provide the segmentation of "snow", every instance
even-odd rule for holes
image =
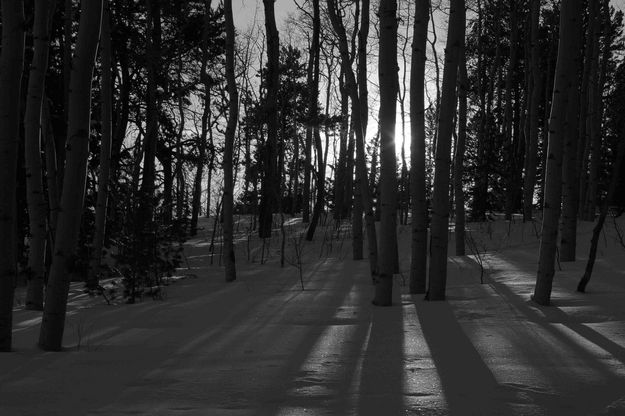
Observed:
[[[586,294],[574,292],[585,265],[592,224],[580,223],[577,262],[563,264],[556,274],[552,307],[540,307],[531,301],[539,244],[535,234],[538,224],[497,220],[489,225],[468,224],[481,256],[449,257],[447,302],[425,302],[422,295],[409,295],[405,285],[409,268],[409,228],[400,229],[401,273],[394,278],[394,305],[385,309],[371,306],[372,290],[366,261],[352,261],[350,243],[328,245],[331,227],[317,229],[317,241],[303,244],[305,291],[301,291],[297,269],[289,264],[280,269],[277,236],[270,246],[270,259],[261,265],[257,237],[250,239],[254,255],[247,261],[247,237],[240,231],[237,246],[237,282],[225,283],[216,248],[213,266],[208,248],[213,222],[203,222],[204,232],[185,246],[190,269],[180,269],[175,282],[165,288],[164,301],[147,298],[135,305],[107,304],[104,299],[87,297],[78,285],[72,286],[63,353],[40,352],[36,347],[41,313],[16,308],[14,319],[14,352],[0,355],[0,415],[396,415],[624,415],[625,407],[625,249],[618,242],[614,224],[609,220],[600,242],[597,263]],[[484,263],[486,284],[480,284],[480,257]],[[289,232],[301,231],[302,223],[290,221]]]

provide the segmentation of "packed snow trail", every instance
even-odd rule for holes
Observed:
[[[320,258],[318,249],[310,248],[304,269],[305,291],[300,290],[296,268],[277,266],[275,251],[267,264],[247,263],[243,247],[239,247],[238,281],[224,284],[222,270],[217,264],[211,267],[205,239],[190,240],[186,252],[195,278],[186,278],[168,287],[165,300],[113,306],[75,302],[66,330],[66,353],[44,353],[34,348],[39,328],[31,311],[16,310],[15,352],[0,355],[0,415],[304,415],[625,415],[625,279],[609,271],[617,266],[611,256],[598,262],[597,276],[586,295],[573,292],[581,262],[566,265],[556,278],[553,308],[538,307],[529,300],[535,274],[537,242],[506,243],[510,248],[485,255],[488,273],[485,285],[479,285],[479,269],[470,257],[450,257],[447,302],[427,302],[405,293],[401,276],[396,276],[394,306],[385,309],[371,306],[372,289],[366,261],[352,262],[342,253]],[[407,269],[408,259],[402,255],[402,271]]]

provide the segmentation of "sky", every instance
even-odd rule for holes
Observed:
[[[262,0],[233,0],[233,12],[235,24],[238,30],[243,30],[252,23],[256,14],[258,14],[259,22],[264,22],[264,12]],[[275,9],[277,25],[279,30],[288,14],[297,10],[294,0],[276,0],[275,5]]]

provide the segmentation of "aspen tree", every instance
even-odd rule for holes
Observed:
[[[224,178],[223,205],[223,228],[224,248],[225,280],[229,282],[236,280],[236,275],[235,256],[233,242],[233,190],[234,186],[233,173],[233,151],[238,115],[239,105],[235,74],[235,60],[234,56],[235,48],[235,34],[232,10],[232,0],[224,0],[224,9],[226,28],[226,74],[229,102],[228,119],[226,131],[223,160]]]
[[[102,250],[104,243],[106,227],[110,175],[111,167],[112,129],[112,78],[111,63],[112,59],[111,48],[110,15],[110,0],[104,0],[100,45],[101,67],[101,122],[100,167],[98,178],[98,190],[96,204],[95,229],[92,244],[92,251],[87,286],[93,290],[98,284],[99,272],[102,256]]]
[[[454,124],[453,120],[456,107],[456,90],[458,70],[461,51],[463,50],[465,30],[465,7],[464,0],[451,0],[450,6],[449,25],[445,57],[441,102],[438,124],[438,137],[436,151],[434,188],[432,206],[431,242],[428,290],[426,297],[429,300],[445,300],[447,269],[447,252],[449,217],[449,202],[448,197],[450,177],[450,166],[451,138]]]
[[[70,81],[68,131],[66,151],[66,165],[59,211],[53,259],[46,289],[46,296],[39,340],[39,344],[42,349],[56,351],[61,349],[64,329],[69,287],[69,273],[77,260],[75,252],[77,246],[85,193],[89,142],[91,99],[91,84],[100,29],[102,10],[102,0],[82,0],[81,11],[76,49],[72,63]]]
[[[0,192],[0,238],[0,306],[0,352],[10,351],[12,343],[12,315],[14,292],[16,281],[17,246],[16,235],[16,185],[17,157],[19,139],[20,105],[20,88],[24,63],[24,45],[25,41],[24,24],[24,5],[22,0],[2,0],[0,4],[2,17],[2,52],[0,56],[0,118]]]
[[[574,74],[574,59],[577,31],[581,25],[580,0],[563,0],[561,6],[558,50],[549,126],[548,146],[546,160],[546,172],[543,211],[543,217],[537,277],[533,298],[536,303],[543,305],[549,305],[550,301],[553,278],[555,273],[555,261],[559,219],[560,217],[562,188],[562,152],[567,102],[572,78]]]
[[[346,78],[346,86],[349,92],[352,105],[352,113],[355,136],[356,158],[356,176],[361,192],[361,198],[365,219],[369,256],[370,272],[373,279],[378,275],[378,249],[371,194],[365,157],[365,135],[366,131],[363,116],[363,104],[354,72],[351,67],[348,45],[345,29],[337,8],[337,0],[327,0],[328,12],[332,27],[336,35],[341,59],[341,66]]]
[[[56,4],[52,1],[45,0],[35,2],[33,33],[33,58],[30,68],[24,124],[25,134],[25,166],[30,237],[28,259],[28,282],[25,309],[38,310],[43,310],[43,306],[46,244],[48,236],[47,221],[47,213],[48,205],[44,196],[42,161],[41,157],[43,106],[43,100],[49,52],[49,27]]]
[[[410,180],[412,229],[410,285],[410,293],[425,293],[427,276],[427,248],[428,220],[426,190],[426,168],[425,164],[426,154],[424,92],[426,51],[429,13],[429,0],[417,0],[416,5],[413,37],[410,85],[411,152]]]
[[[454,177],[455,211],[455,255],[460,256],[465,256],[465,218],[463,180],[462,182],[464,169],[463,165],[466,142],[467,118],[467,98],[468,80],[467,73],[465,48],[462,49],[459,69],[458,90],[458,133],[455,152],[454,163]]]
[[[542,83],[543,76],[540,72],[539,41],[538,35],[540,10],[540,0],[531,0],[530,7],[530,59],[531,73],[529,107],[528,115],[529,121],[529,129],[526,140],[526,150],[525,171],[523,187],[523,217],[524,221],[530,221],[533,217],[533,208],[534,190],[536,183],[536,179],[538,152],[538,135],[539,131],[538,127],[539,123],[538,114]]]
[[[381,0],[379,8],[380,26],[380,35],[378,68],[380,92],[379,125],[380,131],[381,171],[380,186],[381,212],[380,239],[380,253],[379,274],[375,284],[375,295],[373,303],[379,306],[389,306],[392,302],[392,294],[393,276],[397,251],[396,214],[397,192],[395,137],[396,108],[398,88],[397,59],[397,0]]]
[[[270,238],[274,211],[277,206],[279,183],[277,160],[277,142],[278,130],[277,107],[277,96],[279,88],[279,34],[276,26],[274,4],[276,0],[263,0],[267,43],[267,65],[266,88],[265,115],[267,126],[267,137],[264,147],[263,165],[264,173],[262,181],[261,198],[259,210],[259,238]]]

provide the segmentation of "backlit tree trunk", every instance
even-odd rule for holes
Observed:
[[[275,0],[263,0],[265,15],[265,21],[267,44],[267,54],[268,60],[267,65],[265,115],[267,126],[267,138],[264,148],[264,175],[262,181],[262,191],[259,211],[259,238],[269,238],[271,234],[273,212],[277,205],[278,192],[280,178],[278,174],[277,160],[277,141],[278,131],[277,108],[277,96],[279,88],[279,37],[276,25],[274,7]]]
[[[428,20],[429,20],[429,0],[417,0],[416,4],[412,51],[410,87],[411,152],[410,187],[412,210],[411,214],[412,218],[411,268],[410,275],[410,293],[425,293],[427,276],[427,245],[428,221],[426,191],[426,168],[425,164],[426,154],[424,91]]]
[[[579,0],[564,0],[562,4],[560,18],[560,31],[557,60],[549,125],[549,131],[543,211],[543,218],[537,277],[533,298],[536,303],[543,305],[549,305],[553,279],[555,272],[555,260],[559,220],[560,216],[562,187],[562,153],[566,111],[570,86],[575,70],[574,66],[575,42],[581,22]]]
[[[397,196],[397,189],[395,143],[395,130],[398,81],[397,68],[397,0],[381,0],[379,9],[380,25],[379,59],[378,69],[380,93],[379,125],[380,131],[381,173],[380,184],[381,212],[380,237],[380,252],[379,275],[375,282],[375,295],[373,303],[379,306],[387,306],[392,304],[393,274],[395,270],[395,261],[397,254],[396,212]]]
[[[81,13],[76,51],[74,56],[70,81],[69,110],[67,146],[63,192],[61,197],[53,259],[46,289],[46,298],[39,340],[39,344],[42,349],[56,351],[61,349],[65,321],[69,284],[69,275],[77,260],[75,252],[77,245],[83,207],[86,180],[90,123],[91,97],[91,84],[99,35],[102,10],[102,0],[82,0],[81,5]]]
[[[454,125],[453,121],[456,105],[456,87],[459,62],[464,43],[465,25],[465,7],[464,0],[451,0],[448,35],[445,53],[445,66],[444,70],[440,111],[438,123],[438,135],[436,151],[435,174],[432,207],[431,242],[428,292],[426,296],[428,300],[445,300],[447,269],[447,254],[449,215],[449,201],[448,197],[450,177],[450,166],[451,138]]]
[[[356,177],[359,182],[361,193],[361,197],[365,220],[369,253],[370,275],[375,279],[378,273],[378,254],[377,239],[374,220],[371,194],[368,177],[365,154],[365,138],[366,126],[364,122],[362,114],[363,110],[361,99],[361,94],[358,90],[359,85],[352,69],[349,55],[348,44],[343,23],[337,9],[337,5],[335,0],[327,0],[328,11],[333,29],[337,37],[339,50],[341,57],[341,64],[346,77],[346,83],[350,96],[352,104],[352,116],[354,119],[354,125],[356,140]]]
[[[460,256],[465,256],[465,215],[464,204],[465,200],[463,187],[464,157],[466,142],[467,114],[467,91],[468,85],[465,49],[462,49],[459,69],[458,88],[458,99],[459,103],[458,116],[458,135],[456,145],[454,163],[454,177],[455,213],[455,255]]]
[[[234,188],[233,169],[233,150],[235,138],[235,134],[238,118],[239,103],[235,75],[235,60],[234,56],[235,46],[235,33],[232,12],[232,0],[224,0],[224,10],[226,26],[226,75],[229,101],[228,120],[225,138],[224,153],[223,158],[224,180],[223,213],[224,217],[223,222],[224,253],[225,273],[225,280],[229,282],[236,280],[236,274],[235,257],[233,241],[233,192]]]
[[[0,352],[10,351],[12,343],[12,314],[16,274],[17,249],[16,232],[16,178],[20,114],[20,88],[24,63],[24,44],[25,40],[24,25],[24,5],[22,0],[2,0],[0,4],[2,17],[2,52],[0,56],[0,110],[0,195],[0,247],[0,315]]]
[[[309,75],[309,91],[310,95],[309,100],[308,116],[317,156],[317,196],[311,221],[306,234],[306,240],[312,241],[316,227],[320,219],[324,204],[325,178],[325,167],[317,113],[318,113],[318,100],[320,44],[320,15],[319,0],[313,0],[313,36],[311,46],[311,51],[312,67],[308,70],[313,70]]]

